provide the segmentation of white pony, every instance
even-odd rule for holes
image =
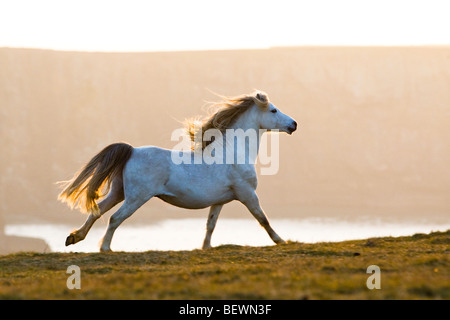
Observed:
[[[65,186],[57,199],[90,214],[83,226],[69,235],[65,241],[66,246],[82,241],[96,220],[114,206],[124,200],[122,206],[110,217],[106,232],[100,244],[100,251],[111,251],[110,246],[114,232],[119,225],[152,197],[157,197],[168,203],[182,208],[195,209],[210,207],[207,223],[206,235],[203,244],[203,249],[210,248],[211,236],[223,205],[233,200],[237,200],[244,204],[265,230],[276,244],[284,243],[283,239],[272,229],[261,207],[256,193],[257,177],[253,159],[246,158],[244,163],[211,163],[204,160],[199,163],[173,163],[174,155],[180,155],[180,151],[169,150],[151,146],[135,148],[125,143],[116,143],[108,146],[90,160],[72,180],[64,182]],[[192,121],[188,122],[188,131],[192,141],[197,141],[200,134],[200,144],[191,151],[183,151],[181,154],[189,158],[203,152],[207,146],[222,150],[225,159],[228,148],[220,149],[227,144],[227,129],[253,130],[258,133],[256,145],[256,152],[259,147],[259,141],[263,132],[261,129],[282,131],[291,134],[296,130],[297,124],[292,118],[279,111],[269,100],[266,94],[261,92],[225,99],[215,105],[219,107],[217,112],[201,122],[201,126],[196,127]],[[218,139],[206,141],[202,139],[207,129],[215,129],[223,133],[222,139]],[[240,139],[232,150],[238,153],[249,148],[247,139]],[[96,200],[106,195],[97,205]],[[100,193],[105,189],[105,194]]]

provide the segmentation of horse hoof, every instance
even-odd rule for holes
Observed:
[[[65,246],[69,246],[70,245],[75,244],[75,239],[74,235],[70,234],[72,235],[70,235],[66,238],[65,245]]]

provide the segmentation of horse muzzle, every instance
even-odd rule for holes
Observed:
[[[297,127],[297,123],[296,121],[292,121],[294,122],[289,126],[288,126],[287,130],[288,134],[292,135],[291,134],[295,131],[296,131]]]

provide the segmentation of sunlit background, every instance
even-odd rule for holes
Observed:
[[[381,0],[371,1],[349,0],[336,1],[330,0],[304,1],[292,0],[231,0],[227,1],[193,0],[189,1],[177,0],[154,1],[148,0],[27,0],[1,0],[0,5],[0,46],[86,51],[148,51],[265,48],[276,46],[322,45],[436,45],[449,44],[450,20],[448,16],[450,5],[446,0]]]
[[[251,92],[256,88],[267,92],[272,102],[299,123],[299,130],[291,136],[280,135],[280,164],[278,175],[259,177],[258,192],[261,203],[276,231],[284,238],[304,242],[333,241],[380,236],[394,236],[449,229],[450,222],[450,1],[417,1],[334,1],[238,0],[220,1],[194,0],[186,1],[42,0],[38,1],[0,0],[0,253],[22,250],[53,251],[95,251],[111,212],[97,222],[85,241],[75,246],[63,247],[66,235],[84,222],[86,217],[55,201],[59,190],[54,182],[68,179],[99,150],[113,142],[126,141],[135,146],[152,145],[171,148],[170,136],[184,118],[203,114],[205,101],[218,99],[212,92],[231,96]],[[186,210],[173,207],[158,200],[151,200],[117,230],[112,246],[113,250],[192,249],[201,247],[208,210]],[[270,238],[241,204],[232,202],[222,210],[211,244],[270,245]]]

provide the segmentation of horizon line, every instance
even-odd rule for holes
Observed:
[[[355,45],[350,44],[334,45],[295,45],[277,46],[259,47],[223,48],[201,49],[190,49],[156,50],[95,50],[59,49],[42,47],[12,46],[0,46],[0,49],[36,50],[44,51],[48,51],[82,53],[170,53],[205,52],[236,51],[258,51],[269,50],[311,48],[441,48],[450,47],[450,43],[448,44],[413,44],[409,45],[403,44],[394,45],[390,44],[382,45],[378,44],[370,45],[361,44]]]

